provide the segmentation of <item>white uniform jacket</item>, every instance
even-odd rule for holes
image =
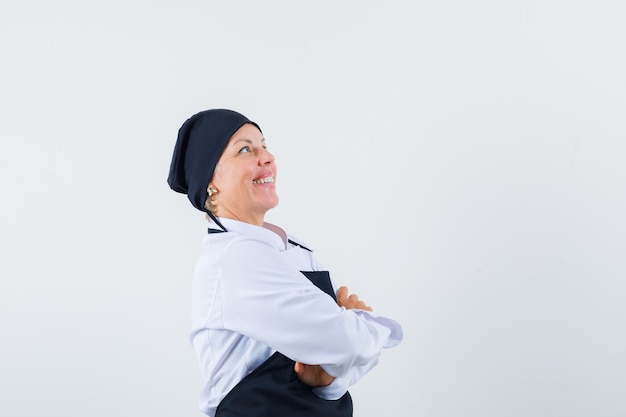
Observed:
[[[399,344],[403,336],[401,326],[392,319],[361,310],[341,308],[326,294],[313,285],[300,271],[315,271],[321,269],[310,251],[289,243],[285,232],[276,226],[267,223],[262,227],[228,219],[220,218],[228,233],[209,233],[205,238],[194,272],[192,288],[192,330],[190,338],[201,368],[204,384],[201,392],[200,410],[212,417],[219,403],[235,385],[277,351],[293,360],[308,364],[318,364],[335,379],[329,386],[313,389],[323,399],[337,399],[377,363],[381,350]]]

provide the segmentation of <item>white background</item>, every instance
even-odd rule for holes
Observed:
[[[625,116],[626,112],[625,6],[619,1],[315,1],[42,1],[4,2],[0,9],[0,176],[2,182],[0,324],[0,416],[196,416],[200,377],[188,339],[190,277],[207,223],[182,195],[170,191],[165,181],[178,128],[187,117],[209,107],[235,108],[260,124],[279,165],[278,188],[282,204],[266,217],[309,243],[340,285],[347,285],[380,312],[395,318],[404,325],[405,343],[384,353],[380,365],[352,389],[356,417],[626,416],[626,220]]]

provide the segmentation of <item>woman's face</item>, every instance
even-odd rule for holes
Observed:
[[[278,197],[275,189],[276,169],[274,157],[266,148],[265,140],[258,128],[251,124],[245,124],[231,137],[215,168],[213,179],[211,183],[219,192],[212,197],[216,207],[216,215],[262,226],[265,213],[278,204]]]

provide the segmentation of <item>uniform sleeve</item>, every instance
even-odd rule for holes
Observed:
[[[329,386],[313,388],[314,393],[320,397],[327,400],[335,400],[341,398],[349,388],[357,382],[375,366],[378,364],[378,357],[368,362],[358,366],[354,366],[347,371],[345,375],[336,378]],[[362,314],[367,315],[372,313],[361,310],[353,310],[357,314]],[[392,346],[384,346],[388,348]],[[396,341],[399,343],[400,339]],[[326,370],[325,366],[322,367]]]
[[[313,388],[313,392],[320,397],[327,400],[336,400],[342,397],[348,390],[348,388],[357,382],[378,363],[378,357],[368,363],[350,368],[346,374],[340,377],[336,377],[330,385],[322,387]]]
[[[274,248],[260,241],[245,238],[236,241],[227,247],[221,257],[221,301],[224,328],[238,332],[266,344],[294,360],[309,364],[319,364],[338,381],[325,389],[331,393],[342,385],[347,384],[363,370],[367,372],[377,361],[382,349],[397,345],[402,340],[402,330],[399,324],[392,319],[358,310],[347,310],[338,306],[331,298],[316,287]]]

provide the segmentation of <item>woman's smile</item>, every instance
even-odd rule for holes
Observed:
[[[269,176],[267,177],[266,177],[254,180],[252,181],[256,184],[267,184],[269,183],[274,184],[275,182],[273,177]]]

